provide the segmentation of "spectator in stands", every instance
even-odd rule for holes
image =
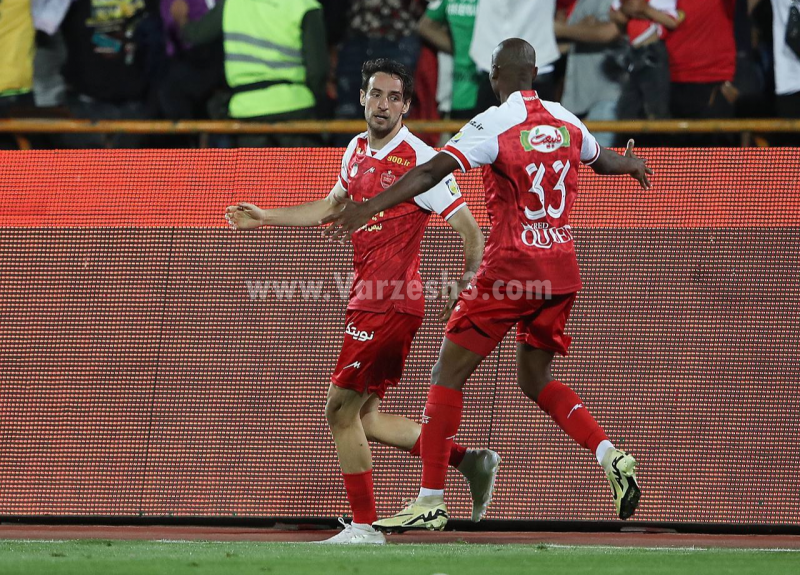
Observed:
[[[543,100],[554,100],[556,95],[555,64],[560,56],[554,32],[556,0],[527,0],[523,2],[516,0],[479,0],[470,54],[480,74],[480,81],[478,99],[478,108],[482,110],[499,104],[491,88],[489,77],[492,54],[497,45],[506,39],[516,37],[528,41],[536,51],[538,74],[532,86]]]
[[[93,120],[146,119],[153,115],[146,103],[146,96],[149,85],[147,66],[152,56],[143,33],[146,14],[144,0],[119,0],[114,3],[101,3],[90,0],[75,0],[64,18],[61,28],[67,51],[63,74],[68,87],[67,105],[74,117]],[[139,147],[145,140],[144,136],[132,134],[110,136],[110,142],[101,134],[68,134],[60,137],[66,147],[104,147],[108,142],[114,147]]]
[[[773,40],[774,72],[777,115],[782,118],[800,118],[800,0],[771,0],[773,16]],[[762,0],[749,0],[749,7],[750,11]]]
[[[429,3],[427,10],[420,22],[419,30],[420,36],[441,51],[453,55],[451,118],[470,119],[482,110],[476,110],[479,80],[475,65],[470,55],[470,49],[477,10],[478,0],[435,0]]]
[[[400,63],[413,75],[415,72],[420,50],[420,40],[417,30],[417,25],[424,11],[425,2],[420,0],[352,0],[348,14],[348,22],[344,40],[338,52],[336,118],[353,119],[363,118],[363,107],[360,103],[359,92],[361,85],[361,68],[365,60],[380,58],[387,58]],[[343,140],[346,144],[350,136]]]
[[[164,76],[159,83],[157,90],[158,105],[162,116],[171,120],[208,118],[210,115],[218,118],[227,116],[227,110],[220,112],[209,114],[208,104],[216,90],[225,87],[223,60],[223,49],[221,37],[207,43],[194,46],[182,40],[180,33],[181,23],[196,21],[206,15],[214,4],[213,0],[160,0],[160,7],[166,52],[169,58]]]
[[[620,26],[625,28],[630,45],[627,58],[628,79],[623,88],[618,107],[618,118],[623,119],[665,119],[669,117],[670,87],[670,69],[668,53],[663,39],[667,36],[667,32],[677,28],[683,17],[677,8],[677,0],[613,0],[611,17]]]
[[[1,0],[0,5],[0,118],[16,115],[19,111],[34,105],[32,90],[33,84],[33,63],[35,51],[34,39],[35,35],[31,15],[30,0]],[[0,134],[0,149],[14,149],[18,147],[13,135]]]
[[[181,27],[181,39],[192,44],[205,44],[223,37],[225,78],[233,93],[227,106],[229,118],[253,121],[270,122],[309,119],[316,117],[316,104],[323,94],[327,77],[328,59],[324,19],[318,0],[275,0],[268,2],[253,0],[220,0],[205,16],[193,22],[189,21],[185,0],[175,0],[171,13]],[[289,134],[241,136],[237,145],[244,147],[278,146],[287,147],[315,145],[314,139],[308,136]]]
[[[670,109],[672,117],[696,119],[715,118],[725,119],[733,117],[736,92],[732,83],[736,66],[736,50],[733,27],[736,0],[678,0],[677,8],[686,15],[680,26],[666,37],[666,44],[669,55],[671,76]],[[732,143],[732,139],[725,135],[699,135],[682,136],[675,138],[676,145],[726,145]]]
[[[620,29],[610,18],[610,10],[613,0],[578,0],[567,17],[566,22],[556,21],[554,31],[559,40],[572,42],[568,52],[566,73],[562,101],[563,105],[585,120],[617,120],[617,107],[627,73],[619,63],[620,56],[624,53],[624,43]],[[601,146],[612,147],[615,138],[613,133],[594,133]]]
[[[4,116],[13,108],[28,106],[33,106],[34,102],[32,93],[33,81],[33,65],[35,50],[35,35],[32,17],[30,0],[1,0],[0,5],[0,117]]]

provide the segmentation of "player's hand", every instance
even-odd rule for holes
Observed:
[[[647,166],[647,159],[640,158],[634,154],[634,140],[630,139],[627,144],[624,156],[633,160],[634,160],[633,167],[630,173],[631,176],[639,182],[643,189],[649,190],[651,185],[648,176],[653,174],[653,170]]]
[[[474,277],[474,273],[469,272],[462,277],[458,282],[449,282],[444,285],[441,293],[442,299],[447,300],[443,308],[438,317],[440,321],[447,323],[458,300],[460,293],[469,286],[472,277]]]
[[[342,202],[342,206],[341,210],[320,220],[320,224],[330,224],[323,233],[323,236],[332,241],[337,241],[343,244],[354,233],[366,225],[375,214],[371,210],[367,203],[360,203],[347,199]]]
[[[236,205],[228,206],[224,216],[229,226],[235,230],[242,230],[253,229],[259,227],[264,224],[265,215],[264,210],[250,203],[241,202]]]

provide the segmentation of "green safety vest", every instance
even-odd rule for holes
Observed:
[[[318,0],[226,0],[223,9],[223,22],[226,83],[235,91],[229,103],[229,115],[233,118],[244,118],[278,114],[310,108],[315,105],[315,98],[306,84],[306,69],[303,62],[302,49],[302,20],[308,11],[321,8]]]

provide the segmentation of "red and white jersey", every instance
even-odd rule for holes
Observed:
[[[651,37],[657,34],[661,39],[665,39],[669,31],[661,24],[644,19],[630,19],[626,27],[626,31],[631,45],[638,46]],[[668,15],[677,21],[678,17],[677,0],[647,0],[651,7]],[[611,7],[612,10],[617,11],[621,10],[621,0],[613,0]]]
[[[385,312],[393,307],[399,312],[424,316],[424,297],[419,269],[420,265],[419,253],[421,240],[431,212],[435,212],[446,220],[466,205],[452,173],[425,193],[378,214],[363,228],[352,235],[355,274],[348,309]],[[371,150],[366,132],[355,137],[349,144],[343,157],[339,180],[351,199],[358,202],[367,201],[382,192],[412,168],[431,159],[437,152],[403,127],[394,138],[380,150]]]
[[[487,210],[492,226],[481,269],[488,277],[505,282],[550,282],[551,294],[576,292],[581,286],[569,215],[577,195],[579,163],[591,164],[600,156],[600,147],[595,139],[579,119],[557,103],[540,100],[534,90],[513,93],[503,105],[491,108],[474,118],[448,142],[442,151],[456,158],[463,171],[482,166]]]

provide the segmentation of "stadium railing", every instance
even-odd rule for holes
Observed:
[[[216,120],[200,121],[98,121],[63,119],[0,119],[0,132],[16,135],[20,149],[28,149],[30,145],[25,135],[39,133],[117,133],[162,135],[189,134],[200,135],[200,147],[207,147],[209,134],[356,134],[364,130],[363,120],[328,120],[287,122],[274,124]],[[675,120],[587,121],[586,125],[591,131],[627,134],[675,134],[700,133],[739,134],[740,144],[745,147],[753,145],[753,134],[782,133],[800,133],[800,120],[775,119],[697,120]],[[414,133],[456,133],[463,125],[463,121],[434,121],[410,120],[406,123]]]

